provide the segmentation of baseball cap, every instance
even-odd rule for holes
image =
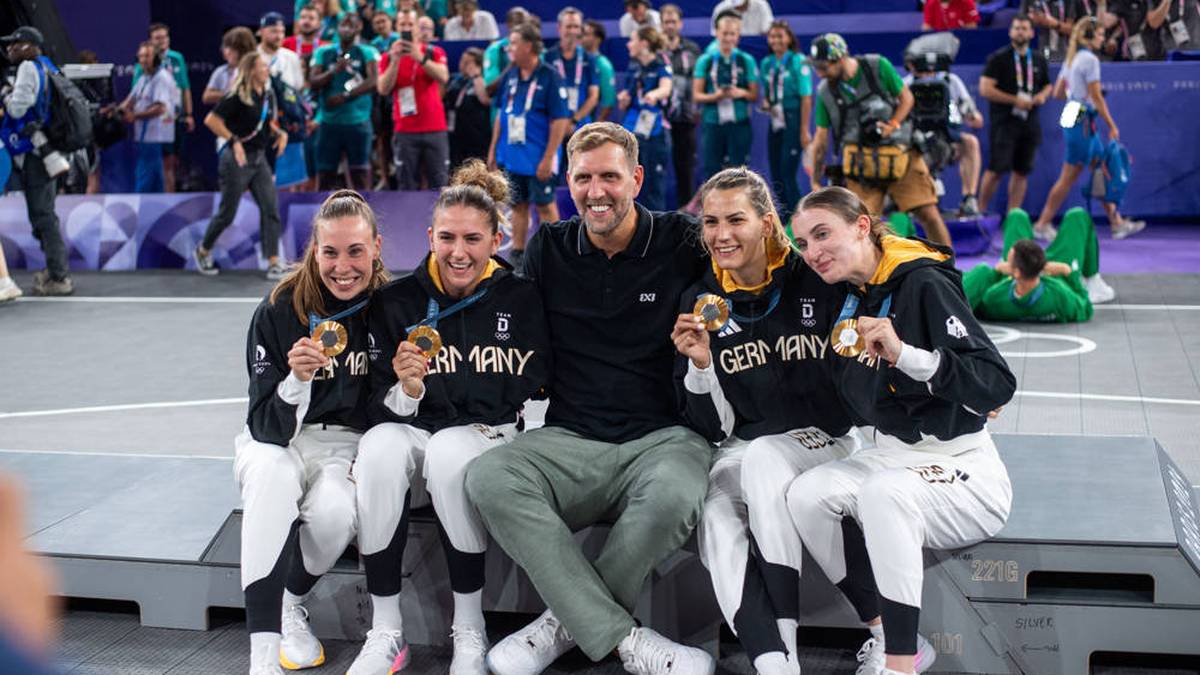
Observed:
[[[283,15],[280,13],[273,10],[262,15],[260,22],[260,28],[272,26],[279,24],[285,23]]]
[[[0,38],[0,43],[27,42],[35,45],[41,47],[44,42],[43,34],[37,29],[31,26],[23,26],[18,28],[10,34]]]
[[[810,56],[814,61],[827,62],[835,61],[849,55],[848,47],[843,37],[835,33],[825,33],[814,39],[810,47]]]

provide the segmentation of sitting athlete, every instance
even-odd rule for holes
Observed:
[[[832,390],[826,341],[845,292],[822,281],[793,250],[772,202],[771,192],[761,176],[742,167],[725,169],[708,180],[699,192],[702,209],[701,240],[712,256],[712,268],[684,294],[672,337],[679,354],[676,376],[683,381],[687,423],[720,447],[710,474],[708,493],[698,533],[700,557],[709,571],[725,620],[740,638],[757,673],[787,675],[799,671],[796,649],[802,545],[786,507],[786,487],[799,473],[830,460],[844,458],[857,448],[860,437]],[[724,316],[708,323],[694,308],[719,297]]]
[[[1016,379],[968,307],[950,249],[890,234],[853,192],[829,187],[804,197],[792,225],[803,258],[826,282],[844,287],[848,294],[830,337],[835,388],[854,419],[874,428],[874,447],[804,472],[788,487],[787,503],[806,549],[849,600],[873,634],[860,653],[860,674],[898,675],[927,671],[936,655],[932,646],[917,634],[923,579],[923,547],[944,550],[965,547],[995,535],[1007,521],[1012,499],[1011,481],[985,426],[988,413],[1008,402],[1015,391]]]
[[[1070,322],[1089,320],[1093,313],[1093,304],[1107,302],[1116,297],[1113,290],[1099,275],[1099,250],[1093,221],[1087,211],[1076,206],[1066,213],[1054,240],[1045,251],[1033,240],[1034,232],[1029,215],[1021,209],[1010,211],[1004,222],[1005,245],[1003,259],[993,267],[985,264],[978,265],[963,275],[963,285],[969,304],[977,317],[984,320],[1005,321]]]
[[[408,528],[410,490],[424,482],[445,533],[443,540],[454,601],[452,675],[486,675],[485,657],[487,648],[482,603],[487,532],[466,495],[464,481],[468,465],[482,453],[515,437],[522,403],[546,383],[549,358],[548,335],[539,295],[533,284],[518,277],[495,257],[502,238],[500,208],[508,199],[508,185],[502,174],[489,172],[480,160],[472,160],[461,167],[436,201],[429,235],[431,251],[413,273],[378,290],[369,315],[376,354],[371,373],[371,418],[377,423],[362,439],[354,469],[360,527],[359,539],[373,611],[372,629],[347,675],[388,675],[403,668],[408,657],[400,615],[401,566]]]
[[[241,571],[251,648],[250,675],[278,675],[282,670],[314,667],[326,659],[321,645],[309,629],[301,599],[340,556],[355,534],[355,494],[349,475],[361,435],[366,429],[368,338],[364,311],[370,295],[388,279],[380,255],[381,241],[372,209],[358,193],[344,189],[329,196],[316,213],[311,237],[302,264],[284,277],[255,312],[248,336],[249,408],[246,427],[235,440],[235,468],[243,503]]]

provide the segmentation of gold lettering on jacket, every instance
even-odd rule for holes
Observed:
[[[781,336],[775,342],[774,349],[765,341],[761,339],[722,349],[717,359],[726,374],[733,374],[765,365],[773,353],[780,362],[800,361],[812,358],[820,359],[824,357],[828,344],[828,336],[796,334]]]
[[[365,376],[368,372],[368,355],[366,351],[346,351],[340,356],[330,357],[328,365],[315,371],[313,381],[320,381],[330,380],[336,377],[338,369],[348,369],[350,377]]]
[[[534,350],[524,351],[514,347],[485,346],[475,345],[470,350],[465,359],[470,365],[473,372],[482,374],[491,373],[522,376],[525,368],[535,354]],[[450,345],[442,348],[434,358],[429,370],[429,374],[450,374],[458,372],[459,365],[463,363],[465,357],[457,347]]]

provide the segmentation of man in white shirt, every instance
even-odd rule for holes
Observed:
[[[622,37],[630,37],[640,26],[649,25],[661,29],[661,18],[659,12],[651,8],[648,0],[625,0],[624,4],[626,11],[619,21],[619,32]]]
[[[716,6],[712,13],[713,36],[715,33],[716,18],[724,11],[733,11],[740,15],[742,20],[741,36],[754,35],[766,35],[769,31],[770,25],[775,19],[770,5],[767,0],[722,0]]]
[[[261,16],[259,33],[260,41],[258,50],[268,61],[271,75],[280,77],[283,82],[299,92],[304,88],[304,73],[299,54],[282,46],[286,33],[285,24],[282,14],[272,11]]]
[[[163,55],[152,42],[142,42],[138,49],[137,60],[143,72],[129,95],[117,108],[125,122],[133,125],[132,139],[136,147],[135,191],[139,193],[164,192],[163,153],[162,146],[174,142],[175,131],[174,120],[175,104],[180,95],[173,76],[163,65]]]
[[[459,0],[457,4],[457,15],[450,19],[445,26],[444,34],[446,40],[495,40],[500,37],[497,23],[493,14],[485,10],[478,9],[478,0]]]

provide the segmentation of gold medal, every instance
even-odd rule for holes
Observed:
[[[864,351],[866,346],[862,334],[857,330],[857,319],[851,318],[839,322],[835,325],[831,333],[830,340],[836,353],[841,356],[851,358],[856,357]]]
[[[324,355],[328,357],[333,357],[339,354],[348,346],[348,336],[346,328],[338,322],[327,320],[318,324],[310,337],[319,344]]]
[[[706,330],[711,331],[720,330],[727,322],[729,318],[729,305],[723,297],[713,294],[704,294],[698,298],[692,312],[703,319]]]
[[[411,343],[418,347],[427,359],[431,359],[442,349],[442,340],[437,330],[427,325],[419,325],[410,332],[407,337],[407,342]]]

